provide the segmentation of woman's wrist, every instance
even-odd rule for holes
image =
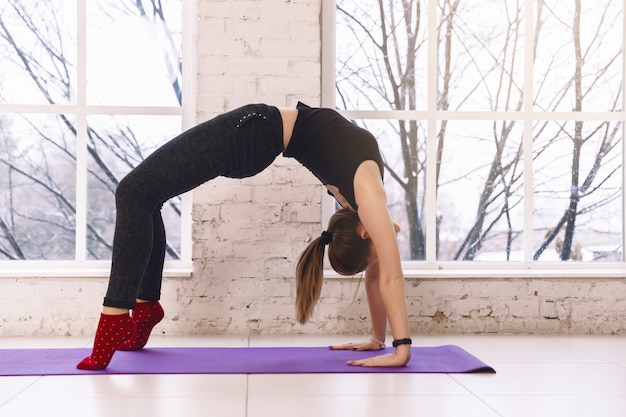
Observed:
[[[392,344],[394,348],[403,345],[410,345],[412,344],[412,340],[409,338],[403,338],[401,339],[395,339]]]
[[[382,349],[385,347],[385,342],[384,338],[379,339],[374,336],[370,338],[372,339],[371,340],[379,345],[379,348]]]

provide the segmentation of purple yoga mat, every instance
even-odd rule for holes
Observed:
[[[123,374],[268,374],[291,373],[446,373],[495,372],[495,370],[461,348],[453,345],[435,347],[412,347],[412,358],[407,366],[399,368],[372,368],[349,366],[346,361],[380,354],[380,352],[358,352],[331,350],[326,347],[190,348],[150,348],[135,352],[117,351],[107,369],[99,371],[84,371],[76,369],[76,364],[91,353],[91,349],[85,348],[61,349],[0,349],[0,376],[48,375]]]

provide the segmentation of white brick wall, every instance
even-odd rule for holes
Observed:
[[[295,289],[293,279],[295,261],[311,235],[319,233],[321,189],[314,177],[292,160],[280,157],[270,168],[253,178],[242,180],[219,179],[201,187],[194,192],[194,275],[184,286],[173,280],[166,284],[176,286],[175,293],[168,306],[174,321],[161,327],[166,331],[179,332],[267,332],[304,331],[300,326],[294,328],[293,311]],[[298,99],[315,104],[320,102],[320,13],[321,1],[291,0],[265,0],[261,1],[199,1],[198,94],[197,104],[199,121],[250,102],[263,102],[279,106],[294,106]]]
[[[193,246],[194,272],[192,278],[164,280],[163,301],[167,317],[157,329],[168,334],[240,333],[368,333],[370,324],[363,284],[353,279],[327,279],[314,320],[305,326],[296,325],[294,318],[295,287],[293,273],[296,259],[311,237],[320,233],[320,188],[312,175],[292,160],[280,157],[269,169],[254,178],[239,181],[218,179],[197,189],[193,195]],[[298,99],[317,105],[320,100],[320,0],[198,0],[198,122],[249,102],[264,102],[280,106],[294,106]],[[626,333],[626,282],[619,279],[424,279],[408,279],[407,288],[411,328],[414,333],[462,333],[485,332],[525,333]],[[105,279],[0,278],[0,335],[67,335],[93,334],[106,284]]]
[[[287,0],[213,1],[200,0],[198,4],[199,20],[198,64],[198,103],[199,117],[204,120],[208,116],[251,102],[264,102],[280,106],[291,105],[296,98],[303,98],[319,102],[320,84],[320,0]]]

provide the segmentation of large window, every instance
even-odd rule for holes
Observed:
[[[190,45],[192,25],[183,25],[184,17],[193,12],[191,0],[142,1],[96,0],[6,0],[0,8],[0,185],[0,260],[6,268],[44,268],[48,271],[58,268],[93,267],[110,261],[115,215],[114,192],[120,179],[158,146],[178,133],[193,120],[187,63],[187,46],[183,55],[183,45]],[[167,260],[169,267],[188,267],[190,250],[188,197],[171,199],[162,207],[168,235]]]
[[[325,2],[324,19],[326,46],[324,56],[323,105],[335,108],[376,135],[386,163],[385,179],[391,213],[404,229],[399,237],[406,268],[441,270],[503,269],[534,272],[552,270],[587,273],[591,268],[614,274],[623,272],[624,218],[623,168],[624,92],[624,1],[500,0],[340,0]]]

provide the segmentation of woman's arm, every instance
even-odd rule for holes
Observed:
[[[387,317],[380,291],[380,284],[378,263],[373,264],[368,266],[365,272],[365,284],[372,325],[372,336],[374,340],[384,342],[386,335],[386,327]]]
[[[410,338],[405,292],[405,283],[394,224],[388,212],[385,192],[378,165],[373,161],[364,161],[357,170],[354,181],[355,193],[359,217],[369,237],[372,241],[377,259],[380,302],[389,321],[394,340]],[[367,366],[403,366],[409,361],[411,354],[410,345],[399,345],[394,354],[382,355],[362,360],[349,362],[349,364]],[[375,306],[377,317],[372,317],[373,325],[379,326],[374,321],[381,320],[378,316],[380,308]]]
[[[368,266],[365,272],[365,284],[372,325],[372,338],[363,342],[354,342],[329,347],[334,350],[354,350],[358,351],[373,350],[378,350],[382,348],[381,343],[385,342],[387,318],[380,293],[378,262]]]

